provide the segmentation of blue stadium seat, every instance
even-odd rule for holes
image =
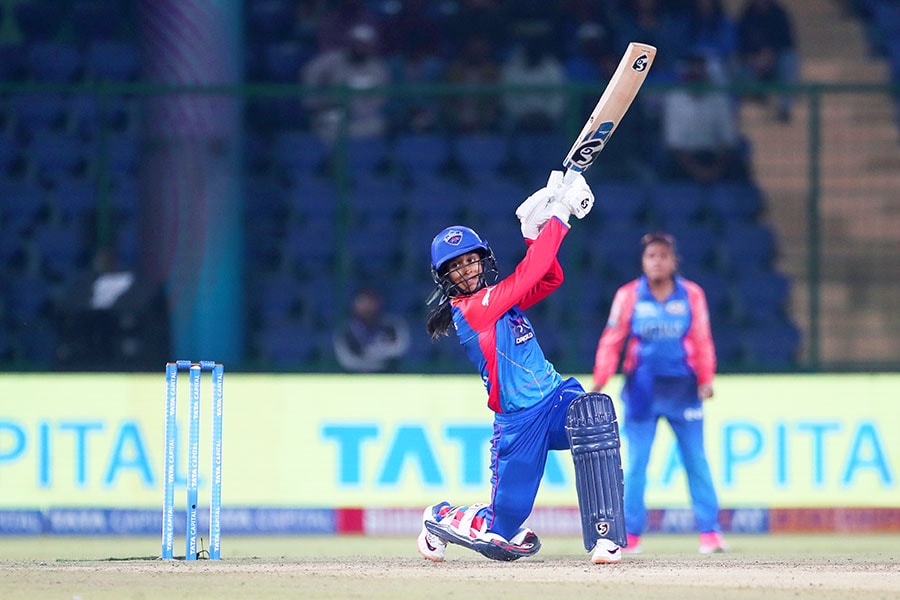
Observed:
[[[509,140],[504,136],[488,133],[464,135],[454,138],[451,144],[453,156],[460,162],[466,171],[478,177],[485,174],[494,176],[502,162],[506,159],[509,152]]]
[[[725,367],[738,367],[741,363],[743,359],[743,342],[740,330],[727,323],[719,323],[713,320],[712,325],[712,332],[715,348],[717,361],[720,368]]]
[[[269,219],[284,220],[288,215],[288,189],[275,179],[263,177],[255,177],[244,179],[244,210],[248,219]]]
[[[651,187],[649,194],[650,211],[663,222],[671,220],[698,220],[702,218],[706,209],[708,192],[707,188],[701,184],[685,183],[664,183],[660,182]]]
[[[464,201],[470,214],[479,222],[490,222],[503,219],[510,222],[510,226],[516,230],[514,212],[516,207],[534,191],[521,184],[497,175],[487,176],[472,187],[464,196]]]
[[[685,276],[702,287],[705,293],[710,314],[712,319],[718,318],[723,320],[730,316],[733,308],[734,298],[734,292],[732,284],[724,274],[716,270],[704,269],[696,269],[688,272],[682,271]]]
[[[270,323],[287,318],[292,315],[297,317],[302,315],[297,314],[300,303],[301,287],[293,276],[282,273],[278,273],[262,276],[255,272],[250,287],[254,291],[249,299],[249,303],[264,323]]]
[[[327,155],[327,149],[321,138],[309,132],[293,130],[286,130],[275,133],[272,142],[272,155],[275,162],[293,174],[298,172],[308,174],[313,173]]]
[[[46,208],[46,201],[44,192],[36,186],[28,182],[18,181],[0,180],[0,216],[6,232],[22,233],[37,222],[41,213]]]
[[[415,184],[409,189],[411,210],[416,215],[418,220],[422,221],[426,219],[433,223],[436,219],[444,224],[441,228],[454,224],[463,224],[465,217],[466,200],[470,190],[458,182],[444,178],[433,173],[422,172],[417,178]]]
[[[319,220],[329,220],[334,221],[337,217],[340,199],[338,189],[335,183],[330,180],[306,174],[302,176],[296,176],[287,192],[286,199],[289,207],[293,213],[306,219]]]
[[[353,176],[367,176],[373,174],[380,168],[386,165],[390,155],[390,149],[387,141],[383,138],[375,137],[360,139],[350,139],[346,145],[346,155],[347,167]]]
[[[600,219],[604,221],[608,220],[627,221],[637,222],[646,209],[648,196],[646,187],[638,183],[614,183],[601,181],[590,184],[595,197],[595,202],[592,212],[592,217]]]
[[[411,134],[399,136],[394,143],[393,148],[394,160],[411,172],[412,176],[417,179],[437,173],[438,167],[446,161],[449,155],[449,144],[446,137],[438,134]]]
[[[288,39],[293,32],[295,17],[295,4],[289,0],[252,0],[247,3],[246,9],[247,15],[246,20],[248,32],[251,41],[267,41]]]
[[[39,81],[67,83],[75,81],[83,75],[84,60],[78,47],[72,44],[50,41],[33,41],[28,45],[26,60],[32,78]]]
[[[761,190],[753,183],[719,183],[711,186],[708,201],[710,213],[722,225],[734,222],[754,222],[763,211],[763,199]]]
[[[62,24],[69,18],[68,11],[68,3],[61,3],[50,0],[33,0],[29,1],[16,3],[13,9],[13,16],[18,30],[26,40],[47,40],[55,37],[59,34]]]
[[[52,180],[60,177],[85,175],[89,166],[88,159],[92,152],[85,142],[74,136],[50,131],[43,130],[36,131],[29,148],[30,157],[36,167],[39,174]]]
[[[56,206],[65,220],[76,220],[82,218],[98,207],[98,195],[96,187],[93,183],[80,180],[63,179],[56,182],[54,192]]]
[[[322,220],[308,221],[301,226],[290,227],[285,233],[284,246],[284,254],[285,260],[290,262],[295,271],[308,274],[326,274],[333,277],[332,269],[337,256],[337,248],[335,226],[333,222]]]
[[[671,221],[665,224],[664,229],[673,235],[676,240],[676,245],[681,267],[687,269],[709,268],[717,263],[718,249],[718,237],[716,232],[710,225],[688,221]]]
[[[266,80],[271,82],[298,83],[301,69],[312,54],[311,49],[297,40],[278,40],[265,45],[262,50],[262,58]]]
[[[123,31],[127,31],[127,21],[123,3],[115,0],[73,0],[72,5],[71,23],[74,31],[78,38],[84,40],[111,40],[122,35]]]
[[[749,268],[738,271],[735,283],[735,289],[740,307],[740,313],[745,323],[760,324],[767,324],[785,318],[790,289],[789,280],[783,275],[771,270],[766,270]]]
[[[22,145],[17,141],[7,132],[2,132],[0,135],[0,175],[6,175],[10,173],[20,164],[23,159]]]
[[[135,43],[113,40],[99,39],[93,41],[88,45],[85,56],[86,77],[91,80],[126,81],[133,81],[139,78],[141,67],[141,60],[140,47]]]
[[[81,236],[79,228],[72,226],[60,226],[46,225],[37,228],[33,235],[39,254],[43,271],[50,276],[56,278],[62,278],[72,273],[77,268],[85,263],[87,256],[86,248]]]
[[[407,189],[401,182],[395,179],[370,175],[361,175],[355,178],[349,195],[352,217],[356,222],[362,222],[376,220],[389,220],[396,223],[400,221],[403,212],[407,205],[406,193]]]
[[[358,225],[350,229],[346,238],[351,266],[359,275],[364,275],[374,272],[379,272],[389,277],[393,274],[397,274],[401,268],[401,239],[399,235],[398,228],[389,222],[376,221],[365,225]]]
[[[775,237],[771,229],[763,225],[754,223],[730,223],[724,229],[721,236],[722,244],[730,265],[735,269],[758,268],[765,268],[772,264],[776,255]]]
[[[51,289],[49,283],[41,277],[31,275],[17,278],[15,284],[11,286],[5,298],[5,302],[8,315],[13,321],[26,322],[33,322],[47,316],[50,309],[51,295]]]
[[[770,370],[788,370],[796,367],[802,342],[799,330],[787,321],[782,321],[761,326],[754,326],[742,331],[743,349],[748,366]]]
[[[139,136],[131,133],[113,133],[105,138],[107,157],[107,164],[109,168],[116,172],[128,174],[136,174],[140,163],[141,153],[141,142]]]
[[[0,47],[0,81],[21,81],[27,78],[27,70],[25,60],[25,50],[23,44],[2,44]]]
[[[302,369],[305,363],[316,361],[320,350],[318,338],[313,334],[308,326],[293,320],[286,319],[269,325],[256,334],[256,349],[263,366],[272,369]]]
[[[58,128],[65,124],[67,113],[67,103],[62,95],[54,93],[21,92],[13,94],[10,100],[12,111],[18,118],[18,123],[28,132],[40,129]]]

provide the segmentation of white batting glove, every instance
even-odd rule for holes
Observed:
[[[531,195],[523,202],[519,206],[516,211],[516,215],[520,221],[522,234],[524,238],[535,240],[549,217],[545,216],[549,205],[553,202],[554,198],[552,192],[546,188],[542,188]]]
[[[530,239],[535,239],[551,217],[556,216],[567,224],[571,213],[568,207],[556,198],[562,182],[562,171],[553,171],[548,181],[548,185],[529,196],[516,210],[516,215],[520,220],[523,237]]]
[[[594,196],[582,174],[576,174],[571,182],[560,189],[561,197],[558,196],[560,202],[570,210],[571,214],[575,216],[579,219],[583,219],[592,209],[594,201]]]

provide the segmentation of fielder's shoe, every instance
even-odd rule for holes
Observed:
[[[622,558],[622,549],[616,544],[610,540],[601,538],[597,542],[592,553],[591,562],[594,564],[612,564],[621,562]]]
[[[705,554],[722,553],[727,551],[727,547],[720,532],[708,532],[700,534],[699,539],[700,539],[699,554]]]
[[[447,545],[445,541],[428,531],[424,524],[425,520],[435,522],[441,519],[448,509],[452,507],[446,501],[438,504],[427,507],[423,513],[423,525],[422,530],[417,539],[417,547],[420,554],[426,559],[435,562],[443,562],[445,551]]]
[[[640,545],[641,538],[639,535],[627,534],[627,546],[622,549],[622,553],[627,554],[638,554],[642,552],[642,549]]]

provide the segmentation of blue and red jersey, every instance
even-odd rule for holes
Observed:
[[[699,285],[676,275],[674,291],[663,301],[657,300],[651,292],[645,275],[620,287],[615,295],[608,320],[597,347],[593,376],[595,385],[601,388],[616,371],[624,344],[625,352],[622,364],[623,374],[638,385],[625,387],[634,395],[643,396],[652,395],[653,381],[662,378],[696,378],[696,385],[711,384],[715,374],[716,360],[705,294]],[[624,400],[648,405],[653,398],[633,397]]]
[[[480,372],[488,394],[488,407],[496,413],[509,413],[533,406],[554,392],[562,382],[562,378],[545,356],[535,336],[531,323],[523,312],[545,298],[563,282],[563,270],[557,258],[559,247],[570,228],[555,216],[546,225],[535,241],[526,240],[529,246],[525,256],[512,274],[495,285],[486,287],[471,295],[454,297],[451,302],[454,325],[460,342],[470,359]]]

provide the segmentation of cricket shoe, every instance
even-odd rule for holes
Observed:
[[[614,542],[604,538],[598,539],[592,554],[591,561],[594,564],[613,564],[621,562],[622,558],[622,549]]]
[[[700,534],[699,538],[700,540],[699,553],[704,554],[723,553],[728,551],[722,535],[718,532],[708,532]]]
[[[641,536],[631,534],[627,534],[627,543],[626,547],[622,548],[622,553],[627,554],[639,554],[643,551],[640,545],[641,540]]]
[[[453,508],[438,521],[426,518],[422,524],[428,532],[445,542],[459,545],[475,551],[492,560],[511,561],[536,554],[541,546],[539,539],[530,529],[524,527],[519,529],[510,541],[502,536],[487,530],[487,523],[482,512],[488,505],[482,504]]]
[[[429,520],[436,522],[446,515],[452,507],[448,502],[443,502],[427,507],[423,513],[423,527],[417,539],[417,547],[419,552],[424,558],[433,562],[443,562],[447,543],[436,535],[429,532],[426,528],[424,523]]]

